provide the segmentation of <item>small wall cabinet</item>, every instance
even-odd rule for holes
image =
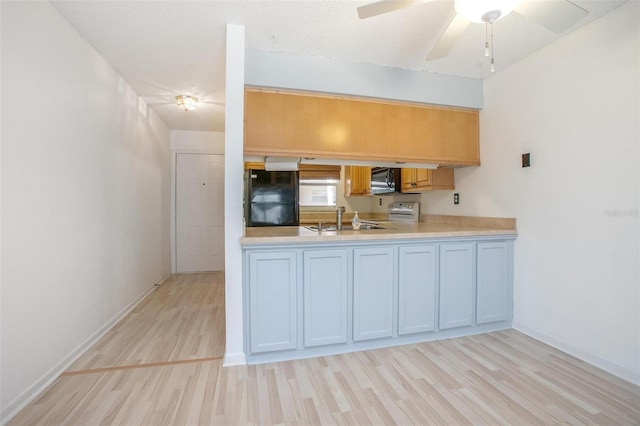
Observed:
[[[450,168],[427,169],[403,168],[401,171],[401,192],[414,192],[439,189],[455,189],[454,182],[454,170]]]
[[[344,183],[344,196],[364,196],[371,195],[371,167],[359,166],[345,166]]]

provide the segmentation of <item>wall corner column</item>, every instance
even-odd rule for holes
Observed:
[[[226,102],[225,125],[225,198],[224,212],[225,216],[225,304],[226,326],[226,346],[223,366],[246,364],[243,342],[242,275],[242,253],[240,241],[242,234],[243,157],[245,53],[245,26],[228,23],[226,35]]]

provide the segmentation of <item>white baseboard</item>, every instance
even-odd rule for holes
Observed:
[[[564,342],[546,334],[530,328],[519,323],[513,322],[512,328],[526,335],[553,347],[601,369],[620,378],[636,385],[640,385],[640,372],[635,372],[631,370],[579,348],[569,345]]]
[[[246,365],[246,357],[245,353],[225,353],[225,354],[223,362],[223,367],[229,367],[233,366]]]
[[[152,286],[141,295],[115,315],[77,347],[25,390],[0,410],[0,424],[4,426],[24,408],[44,391],[65,371],[81,356],[87,351],[114,326],[148,296],[152,292],[167,279],[172,275],[168,274],[157,283]]]

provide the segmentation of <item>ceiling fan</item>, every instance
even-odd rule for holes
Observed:
[[[427,57],[428,61],[445,57],[464,33],[471,22],[485,23],[487,26],[491,26],[491,44],[493,39],[493,31],[492,26],[494,22],[514,11],[556,33],[561,33],[579,21],[587,15],[588,11],[567,0],[448,0],[453,2],[456,13]],[[357,9],[360,18],[364,19],[434,0],[383,0],[362,6]],[[485,56],[491,55],[491,70],[494,71],[493,48],[489,49],[488,31],[485,46]]]

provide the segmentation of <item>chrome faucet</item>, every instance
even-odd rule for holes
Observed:
[[[342,220],[343,214],[345,211],[346,210],[344,206],[339,206],[336,211],[336,228],[337,230],[341,230],[343,228],[342,224]]]

